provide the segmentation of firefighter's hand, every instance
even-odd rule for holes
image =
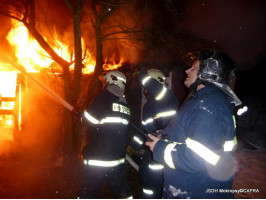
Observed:
[[[158,140],[159,142],[160,139],[156,137],[151,134],[148,134],[148,137],[153,141],[147,141],[146,140],[145,145],[149,147],[152,152],[154,148],[154,147]]]

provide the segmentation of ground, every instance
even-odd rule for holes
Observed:
[[[261,199],[266,198],[266,187],[265,189],[266,177],[265,173],[266,165],[266,151],[264,150],[257,151],[253,150],[241,150],[243,151],[238,151],[235,153],[235,157],[238,163],[238,170],[235,176],[234,183],[234,189],[237,189],[241,191],[240,189],[250,189],[252,190],[247,190],[242,192],[243,193],[235,193],[235,197],[237,198],[252,199]],[[258,189],[258,191],[253,190],[254,189]]]
[[[7,151],[0,154],[0,198],[5,199],[22,199],[26,198],[31,199],[52,199],[73,198],[77,198],[75,188],[71,183],[76,183],[73,179],[70,181],[64,173],[63,157],[53,155],[52,152],[47,151],[45,154],[41,151],[21,146],[15,150],[12,150],[12,144],[10,148],[5,150]],[[235,157],[238,163],[237,172],[234,181],[234,189],[242,193],[235,193],[235,198],[246,199],[260,199],[266,197],[266,189],[264,185],[266,182],[266,176],[264,172],[266,168],[266,151],[264,150],[242,149],[235,152]],[[127,177],[133,192],[134,198],[141,198],[141,188],[138,175],[135,169],[127,163]],[[111,192],[105,185],[99,198],[113,198]]]

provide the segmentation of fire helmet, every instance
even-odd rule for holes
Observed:
[[[237,106],[242,104],[241,102],[234,92],[231,90],[230,85],[231,81],[235,74],[235,64],[232,58],[228,55],[227,54],[220,51],[214,50],[204,50],[199,52],[197,58],[200,62],[200,64],[198,72],[198,77],[194,83],[190,86],[190,90],[195,92],[196,89],[199,84],[203,84],[206,85],[210,84],[214,85],[223,91],[229,98],[231,103],[234,103],[236,107]]]
[[[229,85],[234,75],[235,70],[234,67],[234,61],[226,54],[221,52],[213,51],[208,51],[207,50],[200,52],[200,53],[198,58],[200,62],[200,67],[198,73],[198,77],[202,80],[209,82],[215,82]]]
[[[110,71],[106,73],[107,74],[102,75],[102,77],[107,83],[108,84],[112,84],[117,86],[123,90],[124,90],[126,83],[126,78],[124,74],[122,72],[118,71]]]
[[[147,71],[147,74],[158,81],[160,83],[164,85],[165,85],[165,76],[160,70],[156,69],[151,69]]]

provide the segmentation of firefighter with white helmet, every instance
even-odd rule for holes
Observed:
[[[123,90],[125,89],[126,82],[126,78],[125,76],[122,72],[118,71],[112,71],[108,72],[102,75],[100,79],[104,79],[107,83],[108,84],[112,84],[117,86]]]
[[[132,197],[131,192],[125,177],[126,140],[126,134],[128,130],[128,125],[130,118],[130,109],[128,108],[124,93],[126,82],[126,78],[124,74],[118,71],[110,71],[98,78],[103,82],[105,86],[101,92],[95,97],[90,105],[83,111],[82,121],[86,128],[86,134],[88,134],[88,143],[83,152],[83,157],[85,168],[83,187],[79,198],[98,198],[100,188],[105,181],[109,184],[116,198],[128,198]]]
[[[175,96],[170,89],[165,86],[165,76],[160,70],[156,69],[151,69],[144,73],[140,72],[139,79],[143,86],[147,97],[147,101],[143,107],[142,124],[143,128],[147,132],[152,133],[159,136],[159,132],[165,128],[170,121],[177,113],[179,105],[177,100]],[[155,199],[162,198],[163,176],[162,172],[163,170],[163,165],[153,160],[151,151],[147,147],[143,146],[141,147],[145,149],[145,152],[141,159],[139,170],[140,177],[143,188],[143,198]],[[141,136],[136,134],[133,138],[132,147],[135,147],[140,142],[144,145],[145,141]]]

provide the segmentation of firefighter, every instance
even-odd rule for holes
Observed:
[[[230,56],[222,52],[215,50],[202,50],[198,55],[192,66],[186,72],[187,76],[184,83],[190,89],[190,94],[180,109],[178,115],[168,127],[162,131],[167,140],[161,140],[149,134],[152,142],[145,142],[153,152],[153,158],[157,161],[164,165],[164,198],[198,199],[233,198],[232,186],[235,169],[235,162],[232,154],[236,144],[235,122],[233,114],[233,107],[241,104],[241,102],[229,86],[234,74],[234,62]]]
[[[177,113],[179,105],[177,100],[175,96],[170,89],[166,87],[164,74],[158,69],[151,69],[144,73],[140,73],[139,78],[143,86],[145,95],[147,100],[143,108],[142,119],[142,124],[144,129],[148,133],[152,133],[158,137],[160,137],[160,131],[165,128],[170,121]],[[148,148],[144,146],[145,151],[140,163],[139,172],[140,177],[143,188],[143,198],[155,199],[162,198],[163,178],[163,165],[153,160],[152,153]],[[144,144],[145,141],[142,141],[141,138],[136,136],[135,134],[134,138],[136,142],[139,141]]]
[[[116,198],[132,198],[131,191],[126,180],[125,175],[126,140],[126,133],[128,129],[128,125],[130,118],[130,110],[127,106],[127,103],[124,95],[124,91],[126,83],[126,78],[124,74],[118,71],[110,71],[100,77],[106,86],[103,89],[93,100],[92,102],[83,113],[82,122],[87,128],[88,136],[88,144],[83,152],[83,159],[85,167],[85,172],[82,191],[80,198],[95,198],[99,197],[99,191],[104,182],[107,182],[111,188]]]

